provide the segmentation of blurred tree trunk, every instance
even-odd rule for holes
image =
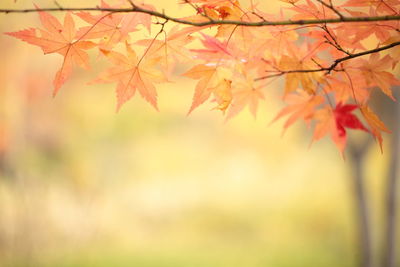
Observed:
[[[388,166],[388,171],[386,176],[381,177],[385,182],[383,209],[385,213],[384,222],[382,249],[381,253],[382,259],[380,266],[385,267],[396,267],[397,242],[397,230],[399,208],[398,204],[399,184],[399,170],[398,165],[400,157],[400,103],[392,101],[378,91],[371,99],[371,105],[379,114],[382,119],[392,130],[392,134],[387,136],[386,139],[390,139],[390,144],[385,152],[389,155]],[[349,153],[351,157],[351,163],[353,187],[359,231],[360,261],[360,267],[372,267],[374,262],[373,242],[371,232],[372,229],[370,220],[371,214],[368,202],[369,200],[366,190],[365,166],[364,161],[371,143],[371,138],[362,140],[358,139],[349,139]],[[400,93],[397,92],[399,88],[394,89],[396,98],[400,99]]]
[[[396,267],[396,254],[398,254],[397,244],[398,220],[399,204],[398,206],[399,183],[399,168],[398,168],[400,148],[400,106],[399,102],[400,96],[399,87],[393,89],[394,95],[398,101],[396,102],[392,101],[382,94],[383,93],[376,94],[372,97],[374,109],[379,112],[379,115],[392,131],[392,135],[387,135],[386,139],[390,139],[390,144],[385,152],[389,155],[387,176],[381,178],[385,180],[384,193],[384,208],[383,208],[385,216],[383,224],[383,238],[381,255],[382,259],[381,264],[382,267]]]
[[[371,234],[370,211],[368,199],[365,187],[364,164],[364,159],[367,153],[371,139],[369,138],[360,143],[353,142],[349,142],[349,151],[351,159],[352,179],[353,194],[355,203],[355,211],[357,218],[356,218],[359,231],[358,232],[358,241],[360,254],[359,261],[359,267],[373,267],[372,238]]]
[[[400,104],[396,102],[385,108],[387,110],[386,115],[387,119],[390,120],[392,127],[390,159],[388,168],[388,172],[385,193],[385,221],[383,251],[383,267],[396,267],[396,254],[397,248],[396,244],[397,232],[398,201],[399,187],[398,178],[399,180],[399,168],[398,168],[400,148],[400,127],[399,123],[400,117]],[[397,99],[399,99],[400,94],[397,92]]]

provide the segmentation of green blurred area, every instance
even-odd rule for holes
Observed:
[[[93,70],[89,72],[78,69],[56,97],[52,98],[52,79],[61,63],[61,57],[54,55],[43,56],[41,50],[4,35],[0,38],[0,95],[1,167],[0,178],[0,266],[146,266],[163,267],[272,266],[276,267],[297,266],[354,266],[357,257],[355,217],[349,179],[346,169],[348,164],[328,139],[309,146],[311,133],[298,124],[281,137],[282,123],[267,126],[281,106],[279,95],[281,80],[266,89],[267,101],[261,105],[256,121],[247,111],[227,123],[219,112],[211,110],[214,104],[206,104],[187,117],[195,83],[188,79],[176,78],[174,82],[158,86],[160,112],[155,111],[137,95],[124,106],[120,112],[115,113],[114,85],[85,85],[108,65],[92,51]],[[380,175],[385,158],[375,146],[369,157],[370,167],[368,174],[371,193],[379,215],[382,183]],[[0,32],[39,26],[37,14],[0,15]],[[1,7],[31,7],[30,1],[19,1],[15,4],[10,0]],[[59,1],[64,6],[83,5],[81,1]],[[35,1],[42,6],[52,6],[53,1]],[[85,1],[85,5],[89,5],[97,1]],[[374,223],[381,224],[378,215]]]

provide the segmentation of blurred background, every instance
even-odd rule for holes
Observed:
[[[52,80],[62,61],[59,55],[44,55],[40,49],[2,34],[0,43],[0,266],[128,266],[159,267],[275,266],[279,267],[294,266],[356,266],[359,257],[357,229],[358,225],[352,185],[351,160],[342,158],[332,142],[326,138],[310,147],[311,130],[298,123],[281,138],[282,122],[268,125],[282,105],[279,95],[283,80],[273,83],[266,93],[266,100],[260,107],[258,118],[254,119],[248,111],[225,123],[221,113],[211,110],[214,104],[205,104],[187,117],[196,81],[181,78],[172,83],[158,86],[160,113],[137,95],[116,114],[115,85],[86,85],[107,65],[100,63],[95,52],[91,53],[92,72],[75,69],[73,78],[66,83],[56,97],[52,99]],[[382,236],[384,189],[390,148],[385,146],[383,155],[374,142],[366,154],[366,189],[373,214],[371,220],[373,237],[378,240]],[[40,25],[37,14],[0,14],[0,32],[14,31]],[[2,0],[1,8],[21,8],[32,7],[31,1]],[[97,5],[97,1],[66,1],[58,1],[63,6]],[[182,10],[172,1],[162,1],[169,13],[181,14]],[[54,6],[53,1],[37,0],[39,6]],[[269,4],[270,11],[282,4]]]

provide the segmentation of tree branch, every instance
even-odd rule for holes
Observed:
[[[35,9],[0,9],[0,13],[10,14],[11,13],[30,13],[44,11],[51,12],[82,11],[103,11],[115,13],[129,13],[133,12],[149,14],[149,15],[182,24],[200,27],[206,26],[227,25],[234,25],[251,27],[270,26],[297,25],[327,24],[340,23],[363,22],[389,21],[400,20],[400,15],[377,16],[367,17],[345,17],[322,19],[298,20],[267,21],[252,22],[229,20],[220,20],[210,19],[204,22],[195,22],[174,17],[155,11],[146,9],[136,5],[129,8],[103,8],[97,7],[69,8],[59,7]]]
[[[331,71],[340,71],[342,70],[337,70],[335,69],[339,63],[355,58],[370,54],[375,53],[392,48],[396,46],[400,45],[400,40],[399,42],[395,42],[388,45],[373,49],[353,54],[348,54],[350,55],[335,60],[329,67],[322,67],[315,69],[306,69],[292,70],[284,71],[280,70],[272,71],[270,72],[277,72],[277,73],[257,78],[256,81],[269,78],[281,76],[286,74],[295,73],[306,73],[321,72],[325,71],[328,75]]]

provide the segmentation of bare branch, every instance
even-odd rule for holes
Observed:
[[[327,25],[324,24],[321,28],[325,31],[332,40],[331,42],[328,37],[325,36],[326,42],[334,47],[338,50],[348,55],[350,55],[350,53],[344,49],[342,47],[338,42],[335,36],[332,34],[327,26]]]
[[[295,70],[281,71],[283,70],[269,71],[272,72],[278,72],[273,74],[272,74],[261,77],[254,79],[257,81],[274,77],[282,76],[283,75],[293,73],[305,73],[322,72],[326,72],[326,74],[328,74],[333,71],[344,71],[341,69],[335,69],[339,63],[355,58],[370,54],[376,53],[385,50],[392,48],[396,46],[400,45],[400,42],[394,42],[394,43],[374,49],[369,50],[353,54],[348,54],[350,55],[335,60],[329,67],[322,67],[315,69],[303,69]]]
[[[127,0],[134,10],[136,7],[136,6],[133,2],[132,0]]]

